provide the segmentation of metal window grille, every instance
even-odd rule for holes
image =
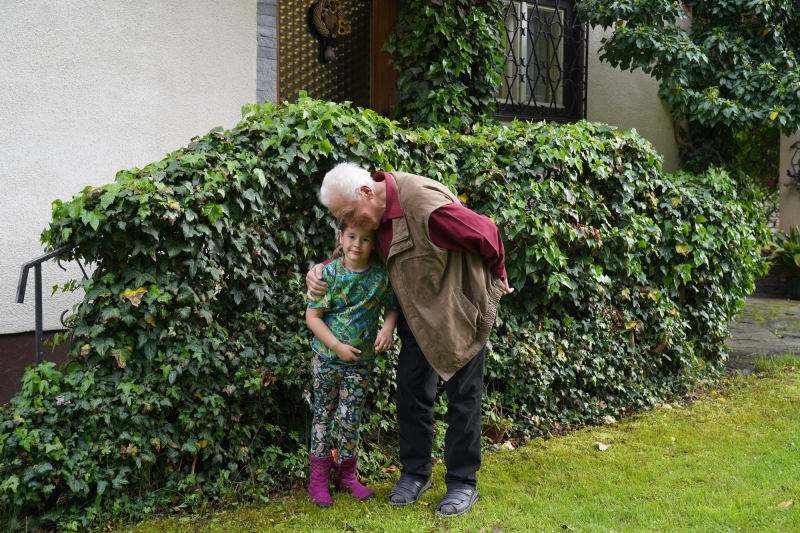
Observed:
[[[585,118],[587,49],[587,28],[581,24],[573,10],[573,1],[557,0],[532,0],[504,2],[505,28],[504,40],[505,60],[501,86],[497,95],[498,107],[497,117],[501,119],[512,118],[569,122]]]

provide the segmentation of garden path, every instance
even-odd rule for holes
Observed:
[[[747,296],[745,307],[739,317],[729,323],[730,338],[725,343],[732,350],[725,365],[732,371],[747,373],[751,372],[758,357],[771,357],[789,353],[800,354],[800,301],[759,294]]]

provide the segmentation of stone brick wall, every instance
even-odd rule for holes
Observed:
[[[259,103],[267,101],[277,103],[278,73],[277,19],[277,0],[258,0],[257,7],[258,28],[257,77],[256,96]]]
[[[787,298],[789,297],[789,285],[788,280],[790,273],[787,269],[781,266],[772,266],[768,274],[762,277],[756,278],[755,285],[755,294],[760,295],[766,295]]]

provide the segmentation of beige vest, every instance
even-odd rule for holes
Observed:
[[[495,320],[497,304],[503,293],[504,282],[493,274],[478,255],[443,249],[434,245],[429,238],[428,221],[430,213],[442,206],[458,200],[445,186],[431,179],[411,174],[397,172],[392,174],[398,193],[399,201],[405,216],[393,220],[393,234],[389,255],[385,260],[392,284],[411,330],[427,360],[440,376],[446,380],[473,358],[485,343]]]

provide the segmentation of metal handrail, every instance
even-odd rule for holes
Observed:
[[[41,264],[50,259],[64,254],[73,248],[73,245],[68,245],[60,248],[22,265],[16,296],[16,303],[24,303],[26,289],[29,269],[34,268],[35,278],[35,315],[36,337],[36,365],[40,364],[43,360],[43,330],[42,287]]]

